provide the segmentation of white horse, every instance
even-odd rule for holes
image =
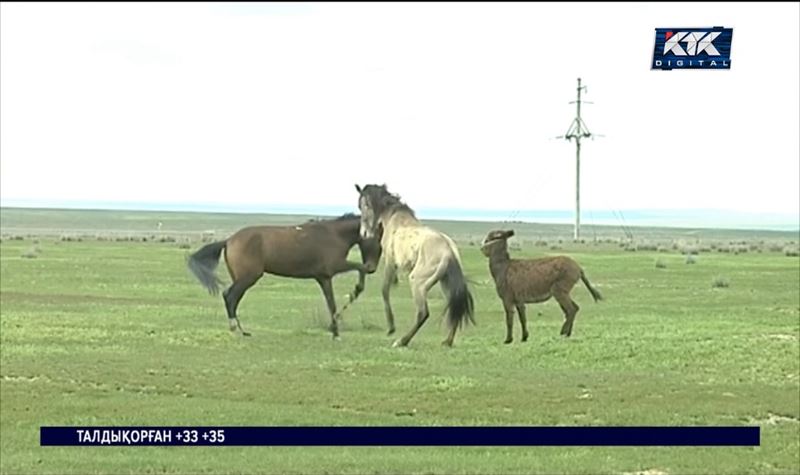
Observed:
[[[442,344],[451,347],[457,328],[468,320],[473,322],[473,299],[467,287],[458,250],[453,240],[446,235],[422,224],[415,216],[413,210],[403,203],[399,197],[388,192],[385,185],[367,185],[362,188],[356,185],[359,196],[359,208],[361,212],[360,235],[366,239],[374,236],[382,224],[383,230],[381,245],[385,259],[385,272],[382,293],[390,336],[395,331],[394,316],[391,308],[389,295],[392,284],[396,282],[398,269],[408,272],[413,299],[416,306],[416,323],[406,335],[394,342],[394,346],[406,346],[429,317],[427,295],[431,288],[439,281],[447,302],[446,310],[449,333]]]

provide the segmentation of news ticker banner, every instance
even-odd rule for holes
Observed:
[[[40,446],[47,446],[760,446],[760,428],[751,426],[639,427],[388,427],[301,426],[289,427],[227,427],[207,426],[187,427],[123,426],[77,427],[40,427]]]

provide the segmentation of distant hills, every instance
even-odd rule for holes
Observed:
[[[741,229],[791,231],[800,231],[800,216],[784,213],[763,213],[705,209],[677,209],[671,210],[651,209],[599,210],[587,209],[581,212],[581,225],[632,227],[665,227],[723,229]],[[2,208],[31,208],[105,210],[198,212],[264,214],[283,214],[309,216],[332,216],[355,211],[355,202],[352,206],[340,205],[321,205],[317,206],[199,203],[162,203],[128,202],[77,201],[55,203],[31,200],[2,200]],[[439,220],[565,224],[573,224],[575,213],[571,210],[536,210],[530,209],[480,210],[416,207],[412,205],[420,219]]]

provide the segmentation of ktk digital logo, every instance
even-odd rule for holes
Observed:
[[[721,27],[711,28],[656,28],[655,44],[652,65],[651,69],[671,70],[676,69],[730,69],[730,59],[733,29]]]

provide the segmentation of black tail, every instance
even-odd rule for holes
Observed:
[[[210,294],[215,295],[219,294],[219,286],[222,282],[215,274],[215,270],[219,262],[220,254],[226,245],[226,241],[218,241],[206,245],[188,257],[187,263],[189,268],[196,278],[206,287]]]
[[[472,296],[467,287],[465,277],[457,259],[451,259],[448,264],[444,275],[441,281],[446,290],[448,295],[447,311],[448,325],[452,328],[458,328],[468,321],[474,324],[474,305]]]
[[[604,299],[603,298],[600,292],[592,286],[581,269],[581,279],[589,291],[596,302]]]

